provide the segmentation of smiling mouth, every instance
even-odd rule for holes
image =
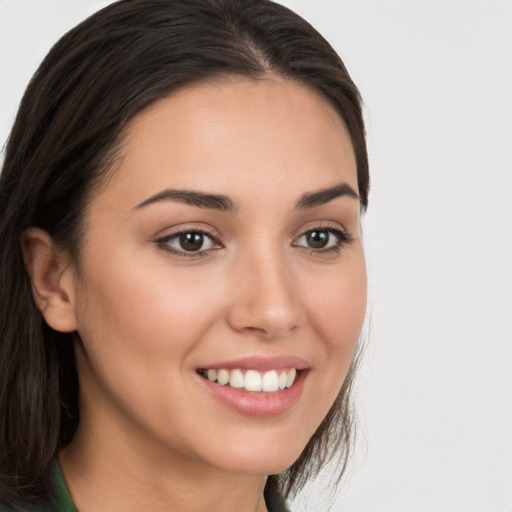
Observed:
[[[295,368],[279,369],[262,372],[252,369],[235,369],[199,369],[198,374],[211,382],[243,391],[270,393],[276,393],[291,387],[294,383],[300,371]]]

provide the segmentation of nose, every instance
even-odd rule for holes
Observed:
[[[228,319],[231,328],[239,332],[250,333],[267,340],[274,340],[286,337],[300,326],[304,316],[290,266],[277,255],[268,254],[264,256],[239,258],[243,260],[234,268],[231,276],[232,284],[232,300],[229,308]]]

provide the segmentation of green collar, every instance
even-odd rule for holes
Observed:
[[[53,466],[52,475],[52,479],[54,498],[51,504],[36,504],[29,507],[18,507],[5,503],[0,498],[0,512],[78,512],[73,502],[58,462]]]
[[[73,502],[59,464],[55,464],[52,478],[54,490],[54,500],[52,504],[51,512],[78,512]]]

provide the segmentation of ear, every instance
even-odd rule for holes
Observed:
[[[55,330],[62,332],[72,332],[78,329],[74,308],[74,281],[73,268],[68,259],[64,257],[56,248],[52,239],[47,232],[39,228],[31,227],[24,231],[22,238],[22,249],[26,269],[30,277],[34,299],[47,324]]]

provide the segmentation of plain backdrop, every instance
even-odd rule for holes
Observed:
[[[364,364],[359,379],[357,400],[362,433],[354,460],[335,497],[329,484],[329,471],[295,500],[293,511],[375,512],[512,512],[512,0],[289,0],[284,2],[313,23],[336,47],[364,96],[372,177],[370,207],[364,223],[370,287],[370,334]],[[50,46],[65,32],[84,17],[110,2],[97,0],[0,0],[0,146],[5,142],[25,85]]]

